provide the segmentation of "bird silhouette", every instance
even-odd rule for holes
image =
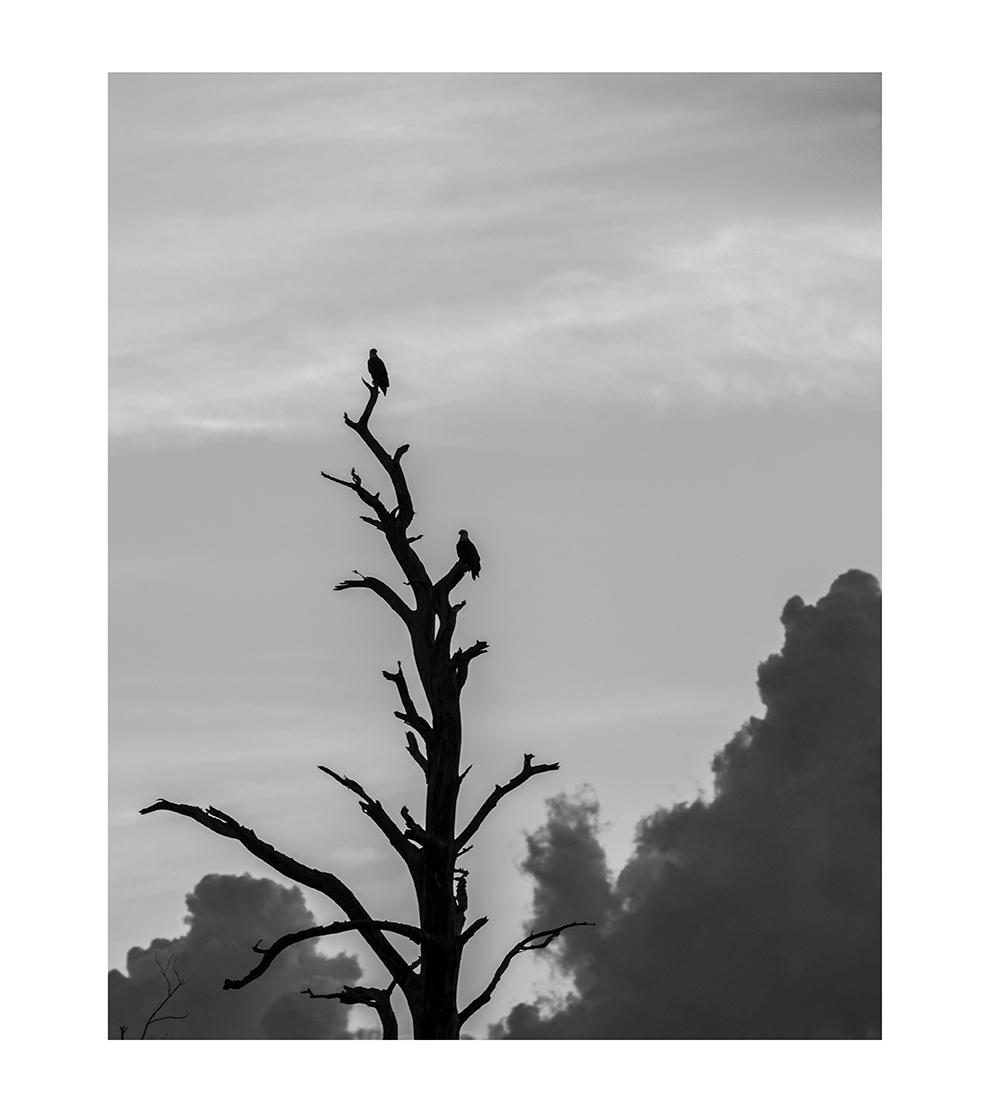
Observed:
[[[477,580],[481,567],[480,556],[476,547],[469,538],[466,530],[462,529],[459,533],[459,538],[456,545],[457,556],[470,572],[473,579]]]
[[[367,365],[370,376],[374,385],[380,389],[383,395],[387,394],[389,383],[388,373],[384,363],[377,354],[377,349],[370,349],[369,357]]]

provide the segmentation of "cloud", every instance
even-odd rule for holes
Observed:
[[[852,395],[876,389],[879,271],[879,80],[868,76],[460,75],[121,75],[111,82],[111,429],[119,435],[163,431],[210,436],[317,429],[340,419],[326,400],[361,372],[368,347],[377,346],[395,371],[395,405],[429,409],[461,400],[484,406],[512,389],[597,397],[619,390],[638,401],[664,403],[680,398],[748,402],[815,394]]]
[[[329,401],[357,384],[371,342],[381,346],[397,388],[389,402],[402,413],[459,403],[491,404],[511,393],[596,400],[604,396],[657,405],[687,400],[723,404],[763,404],[783,399],[863,397],[879,387],[879,230],[876,226],[758,219],[746,223],[717,222],[696,236],[674,235],[657,243],[649,259],[616,247],[622,257],[602,266],[561,266],[549,258],[490,303],[491,292],[480,290],[473,299],[438,298],[438,303],[413,312],[397,295],[384,314],[356,308],[351,321],[323,322],[308,293],[283,304],[281,316],[250,319],[232,306],[230,318],[203,329],[176,330],[152,350],[136,350],[116,356],[111,420],[116,433],[166,428],[203,435],[314,432],[339,419]],[[378,316],[390,321],[383,340]]]
[[[565,934],[556,962],[573,979],[574,991],[564,1000],[517,1005],[492,1034],[512,1038],[840,1038],[879,1036],[881,1025],[881,701],[881,595],[874,576],[851,570],[838,578],[817,605],[793,597],[783,609],[784,646],[757,670],[765,715],[751,718],[714,759],[715,798],[659,810],[640,822],[632,857],[610,885],[599,840],[597,804],[590,798],[551,801],[547,824],[529,839],[525,868],[535,881],[534,930],[572,919],[596,919],[602,927]]]
[[[321,993],[337,991],[342,983],[355,983],[362,974],[356,958],[343,953],[328,958],[317,951],[315,941],[298,944],[281,955],[264,976],[237,991],[222,991],[223,979],[244,976],[259,960],[250,947],[260,939],[267,943],[288,932],[316,925],[299,889],[284,887],[269,879],[215,874],[204,876],[186,899],[188,932],[175,939],[154,939],[147,948],[133,947],[127,955],[127,976],[117,970],[109,971],[108,1037],[118,1039],[120,1025],[128,1026],[127,1038],[138,1038],[145,1021],[162,999],[164,986],[156,958],[164,965],[172,958],[185,983],[168,1007],[168,1014],[187,1015],[186,1019],[155,1024],[148,1037],[179,1039],[339,1039],[352,1037],[347,1028],[348,1008],[333,1001],[313,1001],[299,993],[307,985]]]

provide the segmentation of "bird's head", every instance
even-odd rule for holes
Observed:
[[[463,529],[459,530],[459,536],[463,538],[467,538],[468,534],[467,530]]]
[[[371,348],[369,354],[373,356],[377,354],[377,349]]]

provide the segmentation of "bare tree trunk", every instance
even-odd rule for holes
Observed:
[[[444,690],[440,681],[437,700],[433,703],[435,736],[427,787],[426,812],[426,838],[423,851],[423,882],[419,895],[420,923],[428,939],[436,937],[437,942],[425,941],[422,948],[422,998],[413,1008],[414,1032],[417,1038],[453,1039],[459,1036],[460,1025],[457,1006],[457,987],[461,956],[460,935],[465,919],[455,903],[455,817],[459,785],[460,729],[459,697],[456,693]]]

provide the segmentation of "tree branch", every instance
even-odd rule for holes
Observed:
[[[573,922],[546,930],[532,933],[511,949],[503,959],[485,990],[480,994],[464,1009],[460,1012],[459,1019],[462,1024],[484,1005],[488,1003],[497,984],[508,968],[512,960],[519,954],[527,951],[545,948],[565,930],[578,926],[594,926],[594,923],[584,922]]]
[[[407,742],[407,750],[419,766],[427,778],[429,773],[428,758],[422,753],[415,735],[412,731],[407,731],[405,735]]]
[[[371,524],[385,523],[391,520],[393,516],[381,500],[379,493],[372,494],[363,486],[362,481],[356,469],[352,468],[350,481],[335,477],[321,470],[321,476],[330,481],[353,490],[363,502],[374,510],[377,516],[378,522],[371,520]]]
[[[467,649],[458,649],[453,655],[451,660],[459,686],[463,688],[467,678],[468,666],[473,659],[487,652],[489,647],[488,642],[478,640]]]
[[[550,771],[559,770],[559,762],[539,765],[533,764],[533,754],[524,754],[523,769],[505,785],[496,785],[485,801],[457,839],[455,844],[459,850],[473,837],[487,817],[494,809],[502,798],[534,776]]]
[[[139,812],[143,815],[158,811],[167,811],[188,817],[217,834],[237,841],[256,857],[289,879],[326,895],[338,905],[351,922],[369,921],[373,918],[350,888],[333,874],[307,866],[293,859],[257,837],[254,831],[245,827],[215,807],[206,808],[160,799]],[[391,975],[404,990],[411,982],[412,973],[409,964],[379,929],[359,926],[359,932]]]
[[[140,1040],[144,1040],[150,1027],[155,1023],[170,1020],[181,1020],[189,1017],[186,1015],[178,1016],[162,1015],[158,1014],[169,1001],[188,981],[182,978],[177,969],[174,954],[170,956],[163,968],[157,949],[154,953],[154,959],[166,986],[166,995],[146,1020],[144,1027],[140,1036]],[[172,973],[176,979],[176,984],[172,985],[171,978]],[[124,1038],[125,1028],[121,1028],[121,1038]]]
[[[431,582],[423,562],[412,548],[413,538],[407,537],[406,533],[415,513],[410,493],[400,461],[410,446],[402,445],[392,454],[388,453],[370,430],[369,422],[379,395],[378,387],[363,380],[370,396],[361,417],[355,422],[345,413],[344,420],[347,426],[357,432],[389,477],[396,497],[396,508],[390,511],[385,508],[377,495],[371,496],[362,487],[356,473],[352,470],[352,482],[336,479],[323,473],[328,479],[350,487],[369,505],[373,507],[378,520],[362,517],[381,530],[385,535],[393,555],[404,572],[420,603],[428,602]]]
[[[382,1040],[398,1040],[398,1023],[391,1001],[391,989],[370,988],[362,986],[343,986],[340,992],[326,994],[314,993],[311,988],[301,989],[301,993],[313,999],[337,1000],[346,1005],[361,1004],[373,1008],[378,1014],[382,1027]]]
[[[386,989],[368,988],[360,986],[342,986],[340,993],[316,994],[308,987],[300,991],[313,999],[326,999],[337,1000],[346,1005],[363,1004],[374,1008],[378,1014],[382,1025],[382,1039],[398,1040],[397,1020],[389,998],[397,984],[394,979]],[[409,969],[414,971],[421,963],[421,958],[413,962]]]
[[[319,770],[328,775],[361,799],[360,809],[378,826],[394,849],[400,854],[413,876],[414,881],[418,880],[419,861],[417,852],[387,813],[380,802],[372,798],[358,782],[337,773],[325,766],[318,765]]]
[[[354,574],[360,577],[356,580],[345,580],[335,585],[334,590],[339,591],[356,588],[366,588],[371,590],[386,602],[389,606],[407,625],[411,622],[413,611],[396,593],[395,591],[381,580],[373,577],[367,577],[355,569]]]
[[[436,613],[439,620],[436,638],[437,649],[441,657],[449,653],[459,611],[466,605],[466,599],[451,605],[446,597],[435,597],[434,602]]]
[[[451,568],[434,586],[433,590],[435,599],[441,599],[446,600],[450,593],[467,573],[468,568],[459,558]]]
[[[409,449],[408,445],[400,446],[393,455],[387,452],[370,430],[369,421],[379,394],[377,387],[371,386],[369,390],[369,399],[361,416],[357,422],[351,421],[345,412],[344,419],[346,425],[358,433],[389,477],[392,482],[397,501],[396,524],[401,531],[405,531],[414,516],[414,509],[411,497],[400,462],[402,455]]]
[[[400,813],[407,827],[405,834],[406,839],[420,845],[431,844],[438,844],[437,839],[431,835],[419,824],[414,820],[407,806],[402,806]]]
[[[394,711],[395,717],[409,725],[421,735],[428,748],[433,738],[433,730],[431,726],[417,711],[411,697],[406,680],[402,671],[401,662],[398,661],[396,673],[383,671],[383,677],[395,685],[403,706],[403,711]]]
[[[256,953],[262,954],[262,960],[241,979],[224,979],[223,990],[237,990],[261,977],[282,952],[295,944],[317,938],[368,928],[395,933],[408,938],[417,943],[422,943],[423,933],[419,928],[406,924],[381,920],[340,922],[322,926],[318,926],[287,934],[279,938],[269,948],[260,948],[260,942],[253,947]]]
[[[464,930],[459,937],[459,944],[463,947],[477,931],[486,925],[489,921],[487,917],[480,917]]]

